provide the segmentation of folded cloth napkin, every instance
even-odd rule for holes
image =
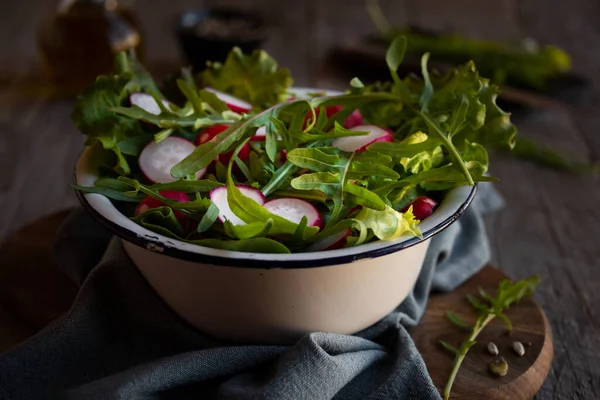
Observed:
[[[82,211],[74,213],[61,229],[55,250],[58,263],[81,287],[73,307],[60,322],[0,356],[0,399],[145,399],[149,398],[260,399],[439,399],[440,395],[433,384],[424,363],[407,330],[421,319],[430,291],[450,291],[474,274],[489,260],[490,252],[481,215],[501,207],[503,201],[489,184],[480,185],[475,202],[459,220],[432,239],[421,274],[412,294],[393,312],[374,325],[355,335],[346,335],[318,332],[306,335],[293,346],[235,345],[217,340],[193,329],[172,312],[152,290],[125,254],[120,243]]]

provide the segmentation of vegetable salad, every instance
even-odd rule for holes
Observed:
[[[422,57],[422,76],[400,77],[396,72],[406,52],[406,39],[400,36],[391,43],[386,56],[391,80],[367,86],[355,77],[345,92],[336,96],[323,93],[293,93],[291,73],[262,50],[248,55],[234,48],[224,63],[209,63],[204,71],[195,76],[185,68],[174,81],[184,101],[165,98],[166,88],[158,85],[132,54],[118,54],[114,74],[102,76],[78,97],[72,117],[101,167],[101,178],[91,187],[73,186],[79,191],[104,195],[139,225],[165,236],[203,246],[229,250],[271,253],[318,251],[359,245],[378,240],[390,241],[404,235],[420,236],[419,222],[429,216],[451,188],[495,179],[487,174],[488,158],[485,145],[513,147],[516,131],[508,115],[495,104],[499,89],[480,75],[472,61],[443,76],[427,69],[428,53]]]

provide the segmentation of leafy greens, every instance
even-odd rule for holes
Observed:
[[[496,180],[487,175],[488,158],[485,146],[492,144],[510,149],[514,146],[516,130],[507,114],[496,105],[497,88],[479,74],[472,61],[442,76],[428,73],[428,53],[422,57],[422,77],[400,77],[397,72],[407,49],[407,38],[399,37],[391,43],[386,58],[391,77],[391,81],[366,86],[355,77],[346,93],[335,96],[316,94],[306,97],[290,97],[291,78],[288,70],[279,68],[274,60],[263,51],[245,55],[235,48],[224,63],[210,63],[197,82],[185,71],[176,84],[187,101],[181,105],[164,105],[158,88],[132,56],[120,55],[121,62],[114,75],[102,77],[80,97],[73,114],[74,121],[91,144],[99,141],[105,151],[115,155],[118,161],[93,187],[74,186],[77,190],[101,194],[124,204],[140,202],[147,195],[164,205],[146,210],[132,219],[141,225],[169,237],[200,245],[230,250],[281,253],[301,251],[327,237],[349,229],[346,246],[355,246],[374,240],[392,240],[404,235],[420,236],[419,223],[410,204],[417,196],[424,195],[441,199],[446,191],[457,186]],[[175,182],[159,184],[147,184],[131,165],[143,145],[175,135],[194,140],[202,128],[224,123],[229,127],[200,146],[170,170]],[[239,184],[249,185],[262,191],[267,200],[288,196],[310,202],[318,211],[325,222],[323,230],[308,225],[306,216],[298,224],[272,213],[239,191]],[[368,134],[365,130],[344,128],[348,116],[358,111],[365,123],[389,129],[395,141],[370,144],[365,151],[350,153],[334,146],[333,139]],[[218,221],[219,208],[207,197],[210,190],[226,186],[228,207],[245,225]],[[203,84],[251,102],[255,108],[245,115],[232,112],[214,93],[201,89]],[[158,116],[126,103],[128,96],[137,90],[153,95],[161,110]],[[187,193],[193,200],[179,203],[164,196],[162,192],[171,190]],[[201,180],[193,179],[195,172],[207,167],[210,173]],[[240,158],[240,150],[249,144],[251,150],[246,162]],[[255,134],[259,128],[265,129],[265,138],[256,141]],[[215,159],[229,153],[227,164]]]

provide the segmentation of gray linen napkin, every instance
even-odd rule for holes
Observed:
[[[439,399],[440,395],[432,383],[422,359],[406,329],[417,324],[423,314],[430,291],[451,291],[480,269],[491,257],[481,215],[502,207],[502,200],[489,184],[480,185],[475,202],[457,222],[433,238],[420,276],[412,294],[393,312],[374,325],[354,336],[317,332],[305,336],[293,346],[237,345],[221,342],[191,328],[168,308],[151,289],[123,251],[120,243],[82,211],[74,213],[61,229],[54,254],[61,266],[81,287],[74,305],[62,321],[0,356],[0,399],[46,399],[61,398],[84,399],[177,399],[181,398],[224,399]]]

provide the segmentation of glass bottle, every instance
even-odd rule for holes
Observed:
[[[113,70],[114,54],[124,50],[135,49],[138,58],[143,61],[143,44],[138,22],[129,6],[116,0],[62,0],[56,13],[48,17],[41,26],[38,32],[38,49],[44,72],[52,80],[60,94],[75,95],[93,83],[98,75],[109,73]]]

